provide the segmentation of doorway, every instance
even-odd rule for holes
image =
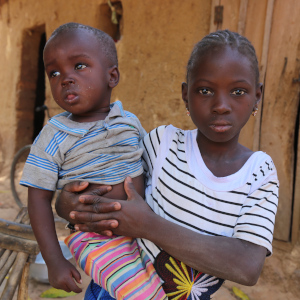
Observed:
[[[17,127],[15,148],[15,152],[25,145],[27,144],[31,144],[38,133],[42,129],[44,121],[44,111],[36,111],[36,108],[42,106],[45,101],[45,75],[43,63],[43,50],[46,41],[45,26],[44,25],[29,29],[24,30],[22,38],[21,66],[20,77],[17,87],[16,116]]]

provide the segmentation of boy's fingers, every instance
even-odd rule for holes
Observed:
[[[82,284],[81,276],[80,274],[74,266],[74,270],[73,268],[72,273],[73,277],[77,283]]]
[[[82,289],[79,287],[77,285],[74,280],[70,278],[67,283],[67,285],[70,291],[74,291],[72,292],[78,293],[82,292]]]
[[[65,185],[63,189],[65,191],[73,193],[80,192],[87,188],[89,184],[90,183],[86,182],[74,181],[76,182],[72,182]]]

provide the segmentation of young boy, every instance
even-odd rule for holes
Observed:
[[[110,103],[112,89],[118,84],[119,74],[116,47],[112,39],[105,33],[97,29],[77,23],[67,23],[55,30],[46,44],[44,51],[44,65],[50,84],[53,97],[57,104],[66,111],[50,119],[34,142],[25,166],[22,178],[20,183],[28,187],[28,209],[32,226],[48,269],[50,285],[67,291],[82,292],[74,281],[81,283],[80,273],[64,258],[60,249],[55,230],[51,202],[54,191],[61,188],[70,181],[82,180],[90,182],[90,188],[95,188],[95,185],[105,184],[113,186],[108,197],[118,199],[126,199],[123,182],[127,176],[132,177],[140,194],[144,196],[143,170],[141,162],[142,150],[138,145],[145,132],[137,118],[132,114],[123,110],[121,102]],[[79,240],[75,249],[71,249],[73,253],[77,253],[76,260],[85,271],[106,288],[111,282],[101,281],[100,273],[103,263],[94,266],[95,259],[107,251],[105,247],[99,255],[99,248],[112,240],[93,233],[85,233],[77,232],[72,238]],[[133,277],[142,284],[140,291],[131,291],[131,296],[147,299],[146,294],[155,294],[163,296],[148,299],[161,299],[165,297],[158,277],[149,259],[140,253],[135,240],[123,237],[115,237],[121,241],[117,245],[121,254],[127,253],[123,243],[130,243],[131,250],[135,248],[135,259],[138,263],[133,267],[142,269],[143,279]],[[122,284],[128,291],[128,284],[118,282],[118,291],[114,285],[109,291],[113,297],[125,296],[119,291]],[[89,258],[91,252],[94,258]],[[112,251],[116,257],[116,252]]]

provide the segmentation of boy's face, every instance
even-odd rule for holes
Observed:
[[[117,85],[119,78],[119,73],[116,66],[111,66],[109,61],[102,52],[97,39],[92,32],[82,29],[76,29],[63,33],[49,41],[44,50],[44,63],[46,72],[50,83],[52,94],[58,105],[68,112],[72,113],[71,119],[78,122],[89,122],[104,119],[109,110],[111,91],[113,87]]]

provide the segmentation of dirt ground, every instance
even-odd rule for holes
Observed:
[[[258,282],[255,286],[251,287],[242,286],[229,281],[228,280],[214,296],[213,299],[218,300],[227,300],[242,299],[234,295],[232,288],[237,287],[248,296],[250,300],[280,300],[284,299],[295,300],[300,300],[300,244],[298,243],[290,253],[285,252],[275,248],[272,257],[267,258],[260,278]],[[10,188],[9,176],[4,174],[10,174],[2,170],[0,177],[0,218],[8,220],[13,220],[17,214],[19,209],[14,200]],[[47,284],[42,284],[30,278],[29,287],[29,296],[31,300],[43,299],[40,296],[42,292],[48,290],[51,286]],[[84,292],[89,282],[89,278],[81,271],[83,282],[82,286],[83,292],[77,295],[62,299],[80,300],[84,298]],[[56,225],[57,231],[60,241],[69,233],[65,228],[65,222],[57,220]],[[26,195],[25,188],[21,193]],[[2,287],[0,287],[0,293]]]

